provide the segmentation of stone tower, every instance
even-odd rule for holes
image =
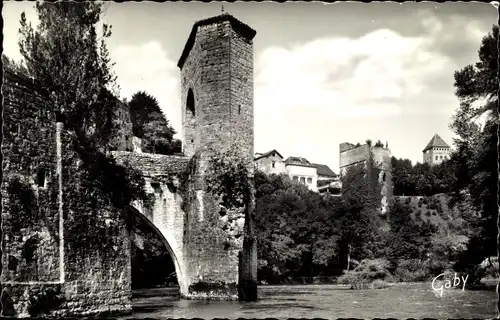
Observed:
[[[450,158],[450,146],[436,133],[429,142],[423,151],[423,161],[431,166],[437,165]]]
[[[187,297],[199,297],[202,291],[210,286],[219,297],[256,300],[257,262],[256,243],[253,239],[253,200],[246,204],[244,208],[225,210],[217,198],[210,191],[206,183],[206,170],[212,151],[223,152],[232,146],[236,146],[241,157],[252,167],[254,138],[253,131],[254,124],[253,101],[253,45],[252,41],[256,34],[255,30],[228,14],[222,15],[195,22],[178,63],[181,74],[181,91],[183,142],[183,152],[187,158],[198,158],[192,177],[193,187],[191,191],[193,201],[187,211],[187,221],[185,225],[184,240],[186,271],[189,287]],[[237,224],[242,232],[232,229]]]
[[[250,162],[253,154],[253,127],[254,123],[253,108],[253,47],[252,40],[256,34],[255,30],[228,14],[218,16],[199,21],[195,23],[178,63],[181,73],[181,88],[182,118],[184,155],[190,157],[198,150],[205,150],[209,147],[219,151],[224,150],[232,144],[237,144],[245,155],[248,154]]]
[[[360,145],[355,145],[347,142],[339,145],[340,165],[340,172],[341,176],[346,172],[348,168],[362,163],[366,163],[371,153],[376,167],[380,170],[378,179],[381,186],[381,193],[382,197],[381,204],[381,213],[384,214],[388,211],[389,206],[392,202],[393,198],[392,169],[391,158],[391,153],[390,149],[379,146],[369,146],[368,144]]]

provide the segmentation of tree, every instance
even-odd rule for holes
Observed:
[[[133,95],[131,99],[128,103],[133,129],[133,134],[143,140],[143,150],[147,152],[162,154],[171,154],[181,152],[180,140],[172,139],[176,132],[171,126],[163,114],[159,106],[157,99],[143,91],[139,91]]]
[[[472,65],[468,65],[455,73],[455,93],[460,101],[460,106],[452,120],[450,127],[459,137],[454,141],[458,148],[455,163],[457,174],[457,186],[462,187],[467,191],[479,216],[473,223],[478,232],[470,240],[467,251],[459,262],[457,267],[469,269],[480,263],[485,258],[499,253],[496,249],[500,248],[500,240],[497,236],[500,229],[500,217],[497,204],[497,184],[498,160],[497,153],[498,131],[498,112],[495,112],[498,101],[498,40],[499,27],[494,25],[491,32],[482,39],[478,53],[479,61]],[[485,124],[482,128],[477,124],[476,119],[482,115],[486,118]],[[500,298],[496,309],[500,311]],[[500,286],[497,286],[497,292],[500,292]]]
[[[382,224],[380,217],[382,195],[381,194],[381,186],[378,180],[380,170],[375,163],[371,150],[366,163],[350,167],[342,178],[342,195],[343,205],[339,209],[336,217],[337,227],[340,233],[340,243],[341,250],[348,266],[351,259],[361,260],[367,258],[374,258],[381,253],[382,238],[380,231]]]
[[[117,89],[111,63],[105,41],[111,34],[111,27],[104,23],[101,37],[97,36],[96,25],[99,21],[103,4],[98,2],[36,2],[36,9],[40,23],[35,30],[27,20],[25,13],[21,14],[19,37],[19,46],[28,75],[43,84],[42,95],[46,102],[41,107],[49,108],[49,112],[61,115],[64,122],[64,127],[71,136],[74,149],[78,154],[86,170],[87,178],[109,195],[114,204],[120,207],[127,205],[138,196],[145,196],[142,189],[143,181],[138,173],[129,167],[117,166],[113,159],[108,156],[107,152],[113,128],[112,118],[118,103],[113,91]]]
[[[102,36],[98,38],[96,31],[96,25],[100,18],[102,4],[97,2],[59,2],[55,3],[45,2],[36,2],[36,8],[40,22],[36,30],[32,26],[26,19],[26,14],[22,12],[19,44],[26,68],[30,76],[44,84],[45,89],[45,97],[53,109],[65,115],[65,127],[73,132],[81,140],[85,139],[88,144],[105,147],[110,130],[111,116],[116,106],[113,95],[110,91],[116,89],[115,78],[111,69],[113,65],[110,61],[109,54],[104,40],[111,35],[111,27],[104,23]]]
[[[256,198],[256,226],[258,241],[259,279],[276,283],[289,280],[296,281],[302,277],[310,279],[314,276],[333,274],[339,270],[337,266],[338,250],[338,232],[336,228],[334,215],[339,206],[338,198],[329,197],[325,198],[318,194],[309,190],[304,185],[291,181],[287,175],[266,175],[258,170],[255,174]]]
[[[26,68],[22,63],[22,62],[17,63],[16,61],[10,59],[4,54],[2,54],[2,62],[4,66],[4,68],[13,72],[17,74],[28,76],[29,74]]]

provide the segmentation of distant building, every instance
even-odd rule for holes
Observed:
[[[276,150],[272,150],[263,154],[259,153],[256,153],[254,159],[255,168],[260,170],[267,174],[278,174],[286,172],[285,165],[282,155]]]
[[[314,164],[302,157],[290,157],[285,160],[281,154],[276,149],[263,153],[256,153],[254,159],[255,168],[267,174],[287,174],[291,180],[304,184],[311,190],[317,192],[319,185],[323,186],[322,192],[326,190],[324,186],[338,179],[337,175],[326,165],[322,164]]]
[[[326,180],[330,180],[335,179],[338,177],[337,176],[327,165],[319,164],[313,164],[317,169],[317,173],[318,177],[317,180],[319,181]]]
[[[311,163],[306,159],[301,157],[293,157],[293,156],[286,159],[285,162],[286,171],[290,178],[294,181],[296,181],[306,185],[309,189],[313,191],[317,191],[317,182],[318,178],[316,166]]]
[[[339,145],[340,157],[340,175],[342,176],[346,172],[348,168],[360,164],[366,164],[371,152],[373,155],[374,165],[380,170],[379,177],[379,182],[382,187],[381,193],[382,195],[382,204],[381,209],[382,213],[386,213],[390,202],[392,202],[392,176],[391,153],[387,147],[379,146],[375,146],[366,144],[362,145],[358,144],[356,145],[349,143],[343,143]]]
[[[338,175],[337,175],[326,165],[318,164],[314,164],[317,169],[318,178],[317,182],[318,192],[321,193],[326,193],[332,195],[341,195],[341,183]]]
[[[451,150],[449,145],[437,134],[435,134],[422,152],[423,152],[423,161],[431,166],[437,165],[450,158],[450,152]]]

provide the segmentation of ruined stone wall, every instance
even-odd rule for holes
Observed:
[[[358,147],[353,147],[349,149],[344,149],[340,148],[340,159],[339,164],[340,170],[344,172],[347,166],[354,165],[365,161],[368,159],[370,150],[366,144]]]
[[[32,81],[6,71],[2,91],[4,98],[3,123],[3,138],[2,151],[3,155],[2,208],[2,225],[3,237],[1,282],[56,281],[60,280],[58,214],[57,205],[56,153],[55,142],[55,117],[50,111],[38,92],[39,87]]]
[[[384,213],[388,211],[388,206],[392,203],[393,199],[392,169],[391,154],[390,150],[382,147],[368,147],[367,144],[356,147],[352,144],[348,143],[344,143],[339,146],[340,156],[340,171],[341,175],[344,174],[349,167],[361,163],[365,163],[369,156],[371,151],[373,156],[374,164],[380,171],[378,179],[381,185],[382,203],[381,211]]]
[[[373,147],[372,151],[374,158],[374,160],[378,168],[382,170],[379,174],[379,181],[382,185],[382,189],[381,192],[383,197],[382,200],[382,213],[386,213],[388,209],[388,206],[392,204],[393,200],[393,192],[392,173],[392,169],[391,154],[390,150],[385,148],[379,147]]]
[[[126,228],[120,214],[96,188],[95,181],[81,166],[81,161],[75,151],[69,133],[63,130],[61,124],[56,124],[56,108],[46,103],[40,86],[31,80],[6,72],[3,85],[4,103],[4,142],[2,146],[4,157],[4,179],[2,183],[2,220],[3,224],[2,261],[2,283],[5,300],[7,295],[12,302],[9,306],[11,315],[72,314],[88,314],[116,310],[131,311],[130,270],[130,245]],[[60,187],[62,191],[62,213],[64,217],[60,222]],[[62,170],[62,184],[59,183],[58,170]],[[60,146],[58,161],[57,146]]]

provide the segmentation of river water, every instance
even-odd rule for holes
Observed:
[[[415,284],[397,284],[384,289],[370,290],[350,290],[343,286],[335,285],[259,286],[259,300],[255,302],[208,301],[180,300],[177,296],[178,289],[170,288],[135,290],[133,294],[133,318],[254,318],[324,318],[328,319],[343,318],[418,318],[435,318],[439,319],[456,318],[481,318],[486,319],[495,317],[496,294],[494,290],[468,291],[445,289],[442,298],[432,290],[430,283],[419,283]]]

